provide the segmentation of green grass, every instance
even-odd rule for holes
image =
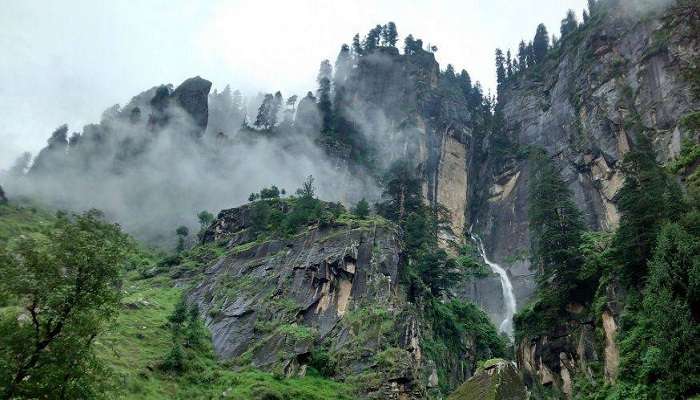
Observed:
[[[174,288],[170,279],[162,275],[142,280],[135,271],[126,278],[124,289],[123,310],[116,321],[97,339],[96,350],[111,372],[109,379],[112,387],[106,397],[115,399],[192,399],[226,398],[246,400],[263,399],[353,399],[351,386],[310,374],[306,377],[285,379],[270,373],[249,369],[236,372],[228,369],[216,360],[209,342],[205,350],[187,353],[187,370],[179,374],[165,373],[157,367],[172,347],[171,335],[166,319],[172,312],[182,293],[182,289]]]
[[[21,234],[28,235],[38,234],[51,225],[55,218],[53,214],[36,207],[31,206],[25,207],[12,203],[0,205],[0,243],[5,242]]]

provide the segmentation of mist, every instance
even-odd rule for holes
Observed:
[[[250,193],[274,184],[292,194],[309,175],[314,177],[318,197],[324,200],[340,202],[350,206],[364,197],[375,200],[380,193],[373,178],[357,169],[349,169],[342,159],[332,158],[314,141],[316,133],[303,127],[282,126],[276,134],[252,129],[241,130],[240,125],[219,127],[228,131],[215,132],[198,125],[191,114],[171,99],[163,112],[150,102],[158,89],[154,88],[136,97],[124,107],[115,106],[105,111],[100,124],[86,125],[80,134],[74,132],[69,139],[67,127],[59,127],[49,140],[49,144],[36,158],[26,174],[5,173],[0,180],[11,198],[27,197],[55,208],[79,211],[95,208],[103,210],[108,218],[117,222],[136,237],[152,244],[171,246],[177,225],[185,225],[195,229],[198,225],[196,214],[204,209],[213,213],[245,203]],[[214,107],[208,120],[225,120]],[[256,98],[252,98],[243,108],[257,108]],[[208,96],[210,105],[216,96]]]

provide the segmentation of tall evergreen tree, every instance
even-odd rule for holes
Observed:
[[[392,163],[382,180],[385,189],[382,195],[383,201],[376,205],[377,212],[386,218],[396,222],[403,221],[408,214],[419,210],[422,204],[421,185],[421,181],[417,175],[415,167],[408,161],[402,159]]]
[[[570,9],[567,12],[566,17],[561,21],[561,25],[560,30],[561,38],[564,39],[568,35],[576,30],[578,26],[578,22],[576,18],[575,12]]]
[[[502,87],[506,80],[505,59],[502,50],[497,48],[495,52],[495,59],[497,78],[498,91],[501,92]]]
[[[364,41],[364,49],[366,52],[370,52],[375,49],[379,46],[382,30],[382,25],[377,25],[369,31]]]
[[[539,24],[536,30],[536,33],[532,43],[533,54],[535,63],[539,63],[543,61],[547,53],[549,46],[549,35],[546,28],[544,24]]]
[[[276,119],[273,115],[275,99],[272,94],[266,94],[258,110],[257,116],[254,125],[259,128],[267,130],[271,129],[276,124]]]
[[[398,36],[397,29],[395,23],[390,21],[387,24],[383,32],[383,36],[386,44],[390,47],[395,47],[397,42]]]
[[[510,78],[513,74],[514,73],[513,66],[513,61],[510,49],[508,49],[506,55],[505,64],[505,68],[506,78]]]
[[[328,60],[323,60],[320,66],[319,73],[317,78],[319,86],[317,93],[318,101],[318,107],[321,118],[321,132],[326,133],[331,133],[333,126],[333,114],[331,98],[331,88],[332,68]]]
[[[362,55],[363,53],[363,49],[361,44],[360,37],[359,33],[353,36],[352,46],[353,54],[354,57],[358,57]]]
[[[645,134],[638,134],[636,146],[624,156],[622,170],[625,176],[625,182],[618,195],[617,207],[621,215],[620,224],[615,239],[615,244],[623,269],[621,274],[624,282],[629,285],[639,285],[643,283],[647,268],[646,263],[656,245],[656,237],[664,220],[677,218],[682,211],[682,197],[677,186],[669,180],[661,166],[657,162],[651,143]]]
[[[527,66],[527,46],[524,40],[519,43],[518,52],[518,62],[521,68],[521,69],[525,69]]]
[[[538,280],[540,288],[556,293],[555,298],[564,301],[575,301],[580,300],[576,295],[576,277],[582,261],[579,251],[584,225],[581,214],[572,199],[572,194],[553,162],[543,151],[536,151],[531,155],[529,186],[529,203],[528,214],[532,260],[539,272]]]

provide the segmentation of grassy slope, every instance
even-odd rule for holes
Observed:
[[[352,399],[350,386],[314,376],[291,379],[283,379],[262,371],[250,370],[234,372],[217,362],[209,344],[206,349],[195,354],[188,354],[188,370],[178,375],[161,372],[157,366],[171,348],[171,333],[166,323],[182,293],[183,288],[177,288],[169,277],[163,274],[143,280],[135,270],[126,274],[123,288],[123,310],[115,321],[109,323],[105,332],[97,338],[95,347],[98,355],[105,363],[110,373],[105,379],[109,389],[106,397],[112,399],[197,399],[226,398],[246,400],[263,399],[271,400],[280,399],[298,400]],[[0,205],[0,244],[18,235],[38,234],[55,220],[51,213],[38,209],[11,205]],[[152,255],[141,255],[146,259]]]
[[[310,376],[298,379],[281,379],[271,374],[253,370],[234,372],[227,369],[215,361],[210,347],[205,351],[191,356],[187,363],[191,368],[179,376],[161,372],[158,368],[158,364],[171,348],[171,336],[166,322],[181,294],[181,289],[174,288],[170,279],[162,275],[148,279],[141,279],[134,273],[129,276],[125,282],[124,310],[116,322],[99,339],[97,345],[98,353],[114,371],[112,379],[115,385],[108,397],[123,399],[221,398],[224,392],[228,398],[241,399],[351,399],[349,388],[345,385],[320,378]]]

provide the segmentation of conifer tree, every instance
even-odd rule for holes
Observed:
[[[326,133],[331,133],[333,126],[333,121],[331,97],[331,88],[332,68],[328,60],[323,60],[320,66],[318,77],[319,88],[317,93],[318,101],[318,107],[321,118],[321,132]]]
[[[543,61],[547,53],[549,46],[549,35],[546,28],[544,24],[539,24],[536,30],[536,34],[532,43],[532,49],[535,63],[539,63]]]
[[[561,38],[564,39],[568,35],[576,30],[578,26],[578,22],[576,18],[575,12],[570,9],[567,12],[566,16],[561,22],[561,26],[560,30]]]
[[[387,46],[391,47],[395,47],[397,42],[398,34],[396,26],[394,22],[388,22],[383,31],[383,38]]]
[[[647,269],[646,261],[649,259],[656,244],[656,237],[664,220],[676,219],[683,210],[682,197],[676,185],[669,180],[661,166],[657,163],[654,151],[648,138],[643,134],[638,134],[636,146],[624,156],[621,169],[625,175],[625,182],[618,195],[617,207],[621,215],[620,224],[615,239],[615,245],[623,269],[621,274],[624,282],[629,285],[637,285],[643,282]]]
[[[360,39],[359,33],[354,35],[352,43],[353,57],[358,57],[362,55],[363,53],[363,49],[361,44]]]
[[[519,43],[518,52],[518,62],[520,66],[521,69],[525,69],[527,66],[527,47],[526,42],[522,41]]]
[[[539,273],[538,280],[540,288],[556,293],[555,298],[565,301],[578,300],[573,292],[576,288],[576,277],[582,261],[579,251],[584,225],[581,214],[572,199],[572,193],[561,177],[552,160],[542,151],[535,151],[531,156],[529,184],[529,203],[528,214],[532,260]]]
[[[496,49],[495,54],[495,59],[497,78],[497,84],[500,93],[502,85],[505,83],[506,78],[505,59],[503,53],[501,49]]]
[[[510,49],[508,49],[506,55],[505,65],[506,71],[506,78],[510,78],[513,74],[514,73],[513,68],[513,61]]]

